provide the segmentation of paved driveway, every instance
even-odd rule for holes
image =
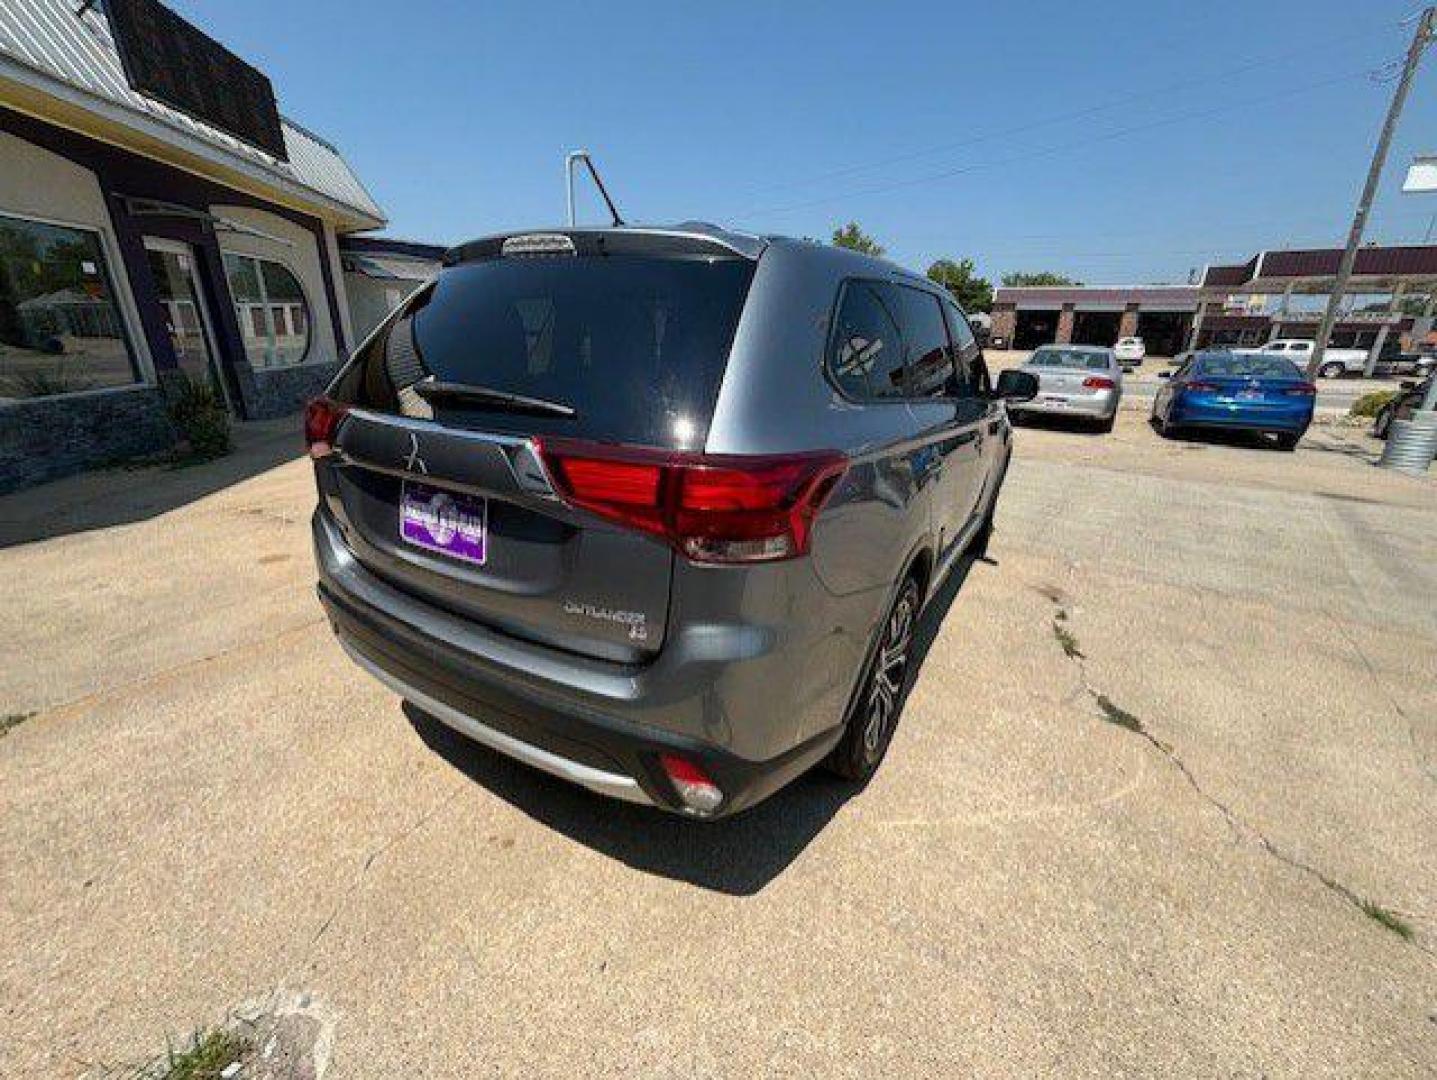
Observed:
[[[931,612],[925,659],[888,762],[865,792],[815,776],[730,823],[703,828],[597,799],[453,738],[350,666],[332,640],[312,596],[306,524],[311,485],[303,461],[272,466],[275,438],[206,474],[113,474],[0,501],[6,603],[0,607],[0,713],[37,712],[0,738],[0,1076],[71,1076],[98,1062],[129,1062],[273,989],[308,992],[337,1016],[332,1076],[617,1075],[1433,1075],[1437,1051],[1437,485],[1371,469],[1372,443],[1319,431],[1295,454],[1157,439],[1130,413],[1111,437],[1023,428],[990,562],[974,564]]]

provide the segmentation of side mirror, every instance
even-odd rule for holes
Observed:
[[[1000,400],[1016,402],[1030,401],[1037,395],[1039,388],[1038,377],[1031,373],[1014,369],[1008,369],[999,373],[994,396]]]

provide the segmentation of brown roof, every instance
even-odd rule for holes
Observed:
[[[1024,286],[1019,287],[1000,287],[995,290],[994,303],[1060,306],[1067,303],[1125,304],[1130,303],[1197,303],[1198,287],[1178,286]]]
[[[1259,256],[1255,256],[1244,264],[1211,266],[1206,268],[1202,284],[1206,287],[1223,286],[1238,286],[1252,279]]]
[[[1204,275],[1203,284],[1205,288],[1242,286],[1254,280],[1335,277],[1343,251],[1337,248],[1266,251],[1240,266],[1209,266]],[[1437,245],[1384,246],[1370,245],[1358,250],[1353,272],[1355,276],[1376,277],[1402,276],[1437,277]]]

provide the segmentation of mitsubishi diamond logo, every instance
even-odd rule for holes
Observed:
[[[409,432],[410,450],[403,465],[407,471],[427,476],[429,471],[426,463],[420,454],[417,434]]]

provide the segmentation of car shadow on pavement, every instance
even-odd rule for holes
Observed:
[[[1024,412],[1013,414],[1015,427],[1070,432],[1086,435],[1099,436],[1109,433],[1095,421],[1084,417],[1048,413]]]
[[[233,425],[234,450],[220,459],[178,467],[162,464],[94,469],[0,497],[0,548],[147,520],[264,473],[304,454],[299,417]]]
[[[536,821],[596,851],[638,870],[728,895],[747,896],[758,893],[789,866],[850,798],[861,796],[863,787],[815,769],[749,810],[712,823],[695,822],[649,808],[608,799],[524,765],[460,735],[413,704],[403,704],[405,715],[426,745],[457,770]],[[915,650],[908,683],[910,687],[973,563],[964,557],[931,600],[915,632]]]
[[[1195,446],[1223,446],[1233,448],[1262,450],[1287,453],[1279,448],[1275,440],[1258,432],[1240,429],[1229,429],[1213,427],[1171,429],[1166,438],[1167,442],[1189,444]],[[1157,434],[1156,424],[1149,418],[1149,427]],[[1305,438],[1301,445],[1307,446],[1309,442]]]

